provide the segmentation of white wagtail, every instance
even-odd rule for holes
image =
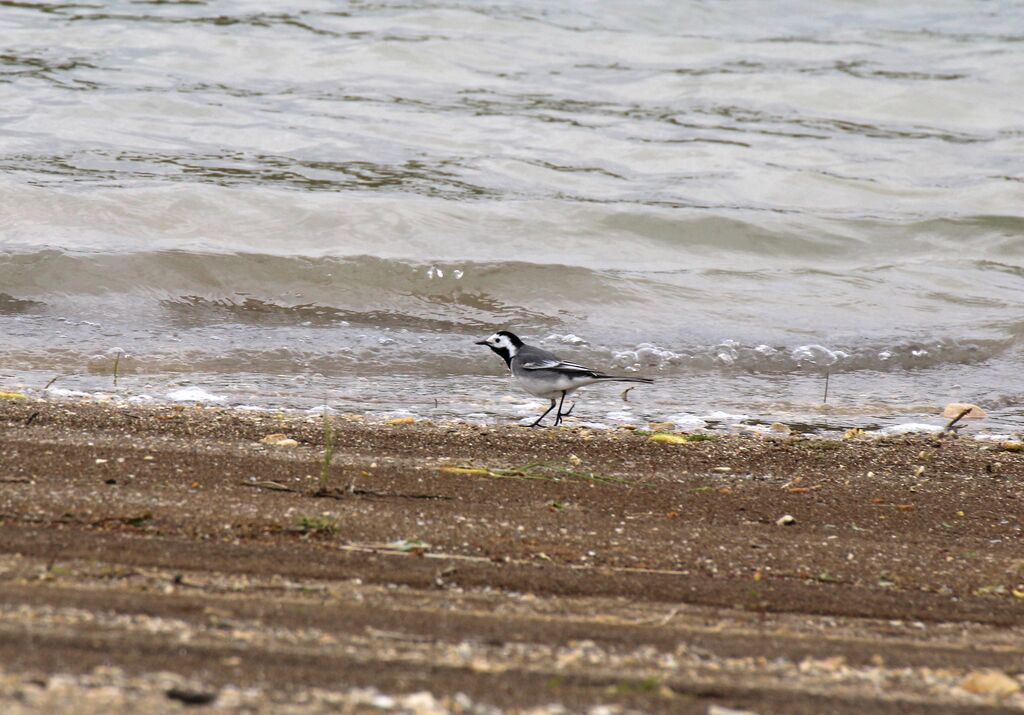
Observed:
[[[575,408],[575,402],[566,413],[561,411],[566,395],[582,387],[599,382],[618,381],[622,382],[653,383],[652,379],[637,377],[607,375],[577,364],[563,361],[551,352],[524,343],[519,337],[508,331],[500,331],[475,344],[487,346],[502,358],[513,375],[526,391],[538,397],[550,399],[551,405],[531,426],[537,426],[558,403],[554,425],[558,425]]]

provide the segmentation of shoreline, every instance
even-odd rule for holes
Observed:
[[[220,407],[153,407],[0,399],[0,654],[10,679],[72,677],[81,693],[109,686],[128,704],[162,670],[226,698],[233,688],[258,686],[255,709],[270,712],[276,699],[309,698],[296,712],[319,712],[324,688],[343,700],[369,685],[393,697],[426,689],[450,710],[460,692],[475,706],[564,706],[575,711],[606,703],[648,712],[707,712],[710,705],[790,712],[964,712],[985,705],[993,712],[1022,708],[1024,641],[1024,452],[984,440],[928,436],[835,440],[798,436],[715,435],[692,441],[658,441],[638,430],[541,429],[333,418],[333,458],[323,484],[323,417],[245,412]],[[166,632],[183,646],[168,652],[154,634]],[[969,679],[990,670],[1001,675],[982,687]],[[117,667],[119,677],[96,675],[96,666]],[[156,698],[174,713],[177,700]],[[0,704],[14,703],[0,686]]]
[[[752,436],[776,438],[796,437],[839,439],[852,429],[865,437],[884,439],[906,435],[926,437],[942,435],[950,421],[942,405],[921,405],[906,414],[907,421],[891,424],[881,424],[896,414],[884,406],[878,406],[883,414],[875,415],[876,425],[861,426],[862,419],[873,415],[862,406],[819,406],[820,414],[770,414],[757,417],[720,411],[706,414],[676,412],[674,421],[670,417],[607,422],[569,418],[562,426],[567,429],[602,431],[630,430],[678,432],[684,434],[708,434],[718,437]],[[198,409],[230,412],[234,414],[283,415],[291,419],[313,418],[321,419],[325,412],[324,407],[266,406],[243,404],[225,404],[222,399],[200,388],[187,388],[179,392],[197,395],[195,399],[128,396],[114,392],[50,391],[27,390],[20,386],[13,388],[0,388],[0,400],[20,400],[55,405],[90,405],[125,410]],[[326,404],[326,414],[332,418],[383,426],[395,419],[411,419],[418,425],[482,427],[492,429],[526,427],[544,410],[545,401],[537,401],[537,414],[516,418],[495,413],[486,420],[469,420],[470,413],[436,416],[399,408],[369,413],[338,409]],[[986,419],[967,418],[956,426],[958,436],[984,441],[1022,441],[1024,431]],[[849,418],[848,423],[827,424],[827,420],[840,417]],[[923,418],[935,418],[935,423],[915,421]]]

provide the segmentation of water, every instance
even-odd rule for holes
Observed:
[[[590,387],[578,410],[582,419],[607,424],[663,419],[710,427],[775,419],[822,428],[943,421],[936,411],[949,400],[976,401],[990,411],[984,427],[1003,432],[1024,429],[1024,72],[1024,5],[1018,2],[854,3],[838,0],[774,3],[769,17],[759,2],[521,2],[83,1],[0,5],[0,386],[54,394],[103,391],[138,400],[203,397],[252,407],[338,410],[506,421],[536,414],[541,404],[510,386],[499,359],[472,342],[505,327],[578,361],[658,378],[657,388]]]

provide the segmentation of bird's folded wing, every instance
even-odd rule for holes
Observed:
[[[594,374],[591,369],[577,364],[555,360],[536,360],[522,363],[521,367],[526,370],[556,370],[568,373],[577,373],[590,375]]]

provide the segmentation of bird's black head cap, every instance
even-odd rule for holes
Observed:
[[[508,338],[512,345],[517,348],[522,347],[524,344],[522,340],[516,335],[506,330],[497,331],[496,335],[504,336]]]

